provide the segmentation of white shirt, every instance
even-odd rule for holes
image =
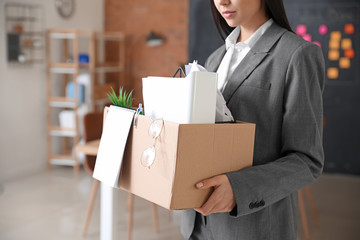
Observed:
[[[218,88],[222,93],[227,83],[229,78],[237,67],[247,54],[250,50],[260,38],[266,30],[270,27],[274,20],[270,19],[259,27],[256,32],[251,35],[250,38],[243,42],[236,42],[240,34],[240,26],[236,27],[225,40],[226,49],[226,53],[223,58],[217,71],[218,75]]]

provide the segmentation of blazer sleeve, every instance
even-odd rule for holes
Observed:
[[[322,141],[323,108],[322,97],[322,93],[324,86],[325,72],[324,61],[321,49],[316,45],[306,42],[297,48],[290,59],[284,83],[284,90],[283,119],[281,130],[281,148],[279,158],[266,164],[254,166],[243,170],[226,174],[232,186],[237,205],[230,214],[236,217],[252,213],[260,210],[288,196],[294,192],[313,182],[319,177],[322,172],[324,161],[324,157]]]

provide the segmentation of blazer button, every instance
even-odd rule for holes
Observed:
[[[260,208],[261,207],[265,206],[265,201],[263,200],[262,199],[259,203]]]
[[[252,209],[256,206],[255,205],[252,201],[249,205],[249,208]]]

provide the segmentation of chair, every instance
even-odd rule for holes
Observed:
[[[100,138],[102,133],[103,119],[103,112],[97,112],[95,113],[89,113],[85,115],[83,120],[84,128],[84,135],[83,133],[84,142],[86,143],[90,141],[95,140]],[[85,236],[87,231],[88,225],[89,224],[97,191],[100,182],[96,179],[94,179],[91,191],[90,199],[87,212],[85,223],[82,235]],[[83,164],[84,168],[91,177],[93,174],[96,160],[96,156],[85,155],[84,163]]]
[[[86,143],[100,138],[102,133],[103,121],[103,112],[96,112],[94,113],[89,113],[85,115],[83,120],[84,126],[84,132],[83,136],[85,144]],[[89,203],[82,235],[85,236],[87,232],[88,226],[90,221],[94,203],[99,183],[98,179],[94,179],[93,182]],[[133,208],[134,198],[133,194],[129,193],[128,198],[127,208],[129,212],[128,225],[128,239],[130,240],[132,239],[133,219]],[[89,174],[91,177],[93,174],[96,160],[96,156],[85,155],[84,168]],[[153,213],[154,227],[156,232],[160,231],[159,230],[157,209],[157,205],[153,203],[152,205]]]

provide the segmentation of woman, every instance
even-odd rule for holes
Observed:
[[[254,150],[253,167],[204,180],[196,185],[198,189],[214,188],[214,191],[207,201],[201,208],[185,211],[182,220],[182,233],[186,239],[194,239],[289,240],[296,239],[297,221],[297,190],[315,181],[322,172],[324,157],[322,143],[322,92],[324,85],[324,62],[321,50],[318,46],[302,39],[291,31],[285,12],[282,0],[211,0],[214,19],[221,33],[230,34],[226,40],[226,44],[215,51],[208,59],[205,67],[210,71],[217,71],[219,75],[219,87],[235,120],[256,123],[256,130]]]

